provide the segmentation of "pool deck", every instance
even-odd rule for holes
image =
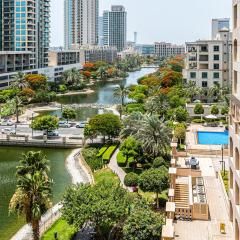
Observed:
[[[224,132],[224,127],[206,127],[202,125],[194,124],[192,124],[188,127],[186,135],[187,150],[197,150],[216,151],[221,151],[221,145],[206,145],[198,144],[197,136],[197,132],[199,131],[208,132]]]

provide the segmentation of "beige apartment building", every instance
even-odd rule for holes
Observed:
[[[187,42],[186,47],[185,68],[183,71],[183,77],[187,82],[191,81],[195,82],[198,87],[205,88],[209,88],[217,84],[226,87],[230,86],[231,80],[232,59],[231,55],[232,45],[232,33],[226,28],[219,30],[219,31],[215,39],[211,40],[199,40],[195,42]]]
[[[230,158],[229,162],[230,168],[230,179],[229,184],[230,188],[229,192],[230,210],[230,218],[233,223],[234,231],[234,240],[240,240],[240,143],[239,139],[240,127],[240,49],[239,45],[240,39],[240,0],[233,0],[233,74],[232,87],[231,108],[229,129],[230,137],[230,148],[229,146],[230,152],[229,151]]]

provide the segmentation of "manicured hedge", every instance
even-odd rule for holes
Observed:
[[[109,163],[109,162],[117,147],[115,144],[114,146],[110,146],[104,153],[102,157],[103,162],[105,163]]]
[[[102,147],[99,151],[97,155],[97,157],[102,157],[102,156],[108,148],[109,147]]]
[[[122,151],[119,151],[118,155],[117,156],[117,160],[118,166],[124,168],[122,167],[126,167],[126,157],[123,156]],[[133,163],[133,158],[130,157],[128,160],[129,165],[131,165],[132,161]]]

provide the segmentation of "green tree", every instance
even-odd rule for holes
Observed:
[[[215,105],[214,104],[211,108],[211,114],[216,115],[220,114],[219,113],[219,110],[217,106]]]
[[[186,122],[189,116],[187,109],[186,109],[182,107],[178,107],[175,111],[175,113],[176,121],[181,122]]]
[[[33,232],[33,240],[40,240],[40,229],[39,224],[41,217],[51,206],[51,181],[48,176],[49,172],[49,163],[44,155],[40,152],[30,152],[25,154],[20,161],[20,164],[17,168],[17,183],[16,190],[10,202],[9,207],[9,212],[17,212],[17,213],[25,216],[26,222],[30,224],[32,228]]]
[[[23,89],[28,87],[29,86],[27,81],[26,80],[26,76],[23,72],[19,72],[15,75],[14,76],[13,81],[11,83],[11,87],[14,88],[18,88],[22,91]]]
[[[198,103],[197,103],[194,108],[194,113],[197,114],[204,114],[204,109],[202,104]]]
[[[100,66],[97,72],[100,77],[101,80],[106,80],[108,76],[106,67],[105,66],[101,66],[101,68]]]
[[[164,190],[168,188],[168,177],[167,168],[163,167],[162,167],[158,169],[151,169],[147,170],[140,175],[139,184],[140,189],[145,192],[155,192],[156,194],[156,202],[157,210],[159,207],[159,194]]]
[[[54,116],[47,115],[45,116],[35,118],[32,122],[31,127],[34,130],[45,131],[47,132],[55,130],[58,128],[58,124],[59,122],[58,118]]]
[[[120,151],[122,151],[122,155],[126,158],[126,165],[128,164],[129,158],[133,158],[135,160],[138,155],[139,155],[140,149],[140,144],[134,137],[130,136],[122,143],[120,147]]]
[[[75,85],[76,85],[80,84],[82,80],[80,72],[75,68],[73,68],[69,70],[64,71],[62,75],[62,79],[65,85],[66,84],[70,86]]]
[[[77,113],[75,109],[68,107],[67,107],[63,109],[62,116],[63,118],[67,119],[67,123],[70,119],[75,119],[77,115]]]
[[[182,124],[177,124],[179,125],[175,126],[174,132],[174,136],[178,139],[180,140],[180,144],[182,144],[182,140],[184,140],[186,135],[186,127]]]
[[[193,81],[189,81],[185,86],[184,88],[185,96],[191,99],[190,100],[192,103],[194,99],[194,97],[195,97],[199,95],[201,91],[201,89],[195,84],[197,83]]]
[[[164,167],[168,168],[169,167],[169,163],[164,158],[160,156],[160,157],[155,158],[153,162],[153,168],[159,168]]]
[[[92,132],[98,135],[100,135],[104,137],[104,141],[106,136],[108,136],[109,139],[119,136],[121,129],[122,126],[119,117],[115,115],[110,113],[106,113],[106,114],[97,115],[92,118],[89,122],[89,124],[88,124],[91,129]]]
[[[14,101],[14,105],[16,116],[16,123],[19,123],[19,112],[20,108],[22,105],[22,101],[20,97],[16,96],[15,95]]]
[[[126,175],[124,179],[124,183],[127,187],[131,187],[138,186],[139,176],[135,173],[131,173],[133,172],[129,173]]]
[[[75,186],[68,188],[63,198],[63,207],[62,209],[63,217],[69,224],[74,225],[77,229],[81,229],[83,225],[87,222],[91,222],[95,228],[96,234],[95,238],[103,240],[108,239],[109,234],[112,228],[121,220],[125,218],[127,213],[127,209],[130,203],[129,198],[127,192],[118,185],[109,184],[105,182],[101,182],[101,184],[92,185],[81,185]]]
[[[229,112],[229,108],[225,106],[225,108],[224,106],[221,110],[221,115],[227,115]]]
[[[152,211],[148,208],[137,208],[132,211],[130,215],[124,224],[123,229],[123,239],[126,240],[157,240],[161,239],[162,227],[164,223],[164,218],[162,214],[156,213]]]
[[[114,89],[114,97],[121,100],[121,102],[122,108],[125,104],[125,102],[124,102],[126,97],[128,96],[129,91],[127,87],[125,87],[125,86],[123,83],[119,85]]]

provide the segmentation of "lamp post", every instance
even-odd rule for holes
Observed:
[[[221,162],[222,166],[222,170],[224,173],[224,177],[225,175],[225,163],[223,154],[224,152],[223,153],[224,149],[224,145],[221,145],[221,154],[222,158],[220,162]]]
[[[34,113],[32,113],[31,126],[33,121],[34,115]],[[33,137],[34,132],[33,131],[34,131],[33,128],[32,129],[32,139]]]

